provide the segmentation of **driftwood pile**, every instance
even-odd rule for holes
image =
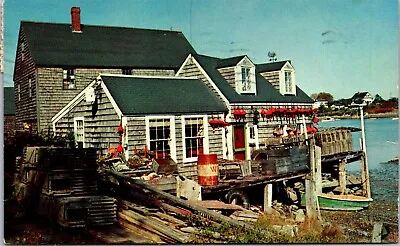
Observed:
[[[109,228],[109,232],[115,235],[108,240],[104,233],[100,235],[106,243],[143,243],[147,244],[162,243],[190,243],[194,237],[199,232],[196,226],[200,224],[205,225],[210,225],[224,222],[244,229],[255,229],[252,225],[244,222],[250,220],[242,218],[251,216],[250,221],[255,221],[257,216],[251,213],[251,211],[235,208],[230,204],[212,204],[218,210],[222,210],[231,212],[236,211],[231,217],[226,216],[204,207],[209,201],[199,201],[199,202],[184,200],[168,193],[162,191],[141,181],[108,169],[103,171],[108,175],[114,177],[118,182],[118,186],[114,183],[109,184],[117,197],[118,211],[117,215],[118,221],[117,229]],[[121,229],[126,234],[133,234],[130,236],[114,236],[117,234],[121,235]]]

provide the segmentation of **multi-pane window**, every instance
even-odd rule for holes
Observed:
[[[290,71],[285,71],[285,91],[288,92],[292,92],[292,75]]]
[[[64,69],[63,72],[63,89],[76,89],[76,84],[75,80],[74,69]]]
[[[22,100],[21,99],[21,88],[19,84],[17,87],[17,91],[18,101]]]
[[[122,74],[125,75],[132,75],[132,69],[131,69],[126,68],[122,69]]]
[[[74,123],[75,139],[77,146],[82,148],[83,146],[84,148],[84,122],[83,118],[76,118],[78,119],[74,119]]]
[[[200,117],[196,118],[188,118],[184,119],[184,128],[185,154],[185,159],[197,157],[199,154],[203,154],[204,152],[204,126],[203,117]]]
[[[251,89],[250,76],[250,68],[246,67],[242,67],[241,69],[242,79],[242,90],[243,92],[252,90]]]
[[[20,46],[21,52],[21,60],[24,61],[25,55],[25,44],[23,41],[20,45],[22,46]]]
[[[149,119],[149,124],[150,150],[156,153],[157,153],[157,158],[165,158],[170,157],[171,153],[170,140],[170,119],[151,119],[150,121]]]

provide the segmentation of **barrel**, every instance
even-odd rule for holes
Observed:
[[[198,160],[197,164],[198,170],[198,183],[202,186],[214,186],[218,184],[219,171],[219,167],[216,154],[204,154],[202,155],[198,155]]]

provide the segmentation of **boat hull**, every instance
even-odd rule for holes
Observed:
[[[356,211],[364,209],[368,207],[369,205],[373,200],[372,198],[368,198],[360,196],[350,195],[332,195],[324,194],[322,195],[318,195],[319,208],[324,210],[347,211]],[[302,194],[302,196],[301,205],[305,206],[306,203],[305,194]]]

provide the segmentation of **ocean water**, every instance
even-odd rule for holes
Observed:
[[[380,201],[397,202],[399,197],[399,164],[390,164],[386,162],[396,156],[400,156],[399,143],[399,120],[394,120],[391,118],[378,118],[376,119],[365,119],[365,125],[366,145],[370,177],[371,191],[373,199]],[[320,122],[318,127],[319,129],[343,126],[356,127],[361,128],[361,122],[357,119],[344,119],[328,122]],[[347,172],[354,174],[360,174],[360,162],[358,161],[347,165]],[[353,148],[356,150],[360,150],[360,144],[361,132],[353,132]]]

